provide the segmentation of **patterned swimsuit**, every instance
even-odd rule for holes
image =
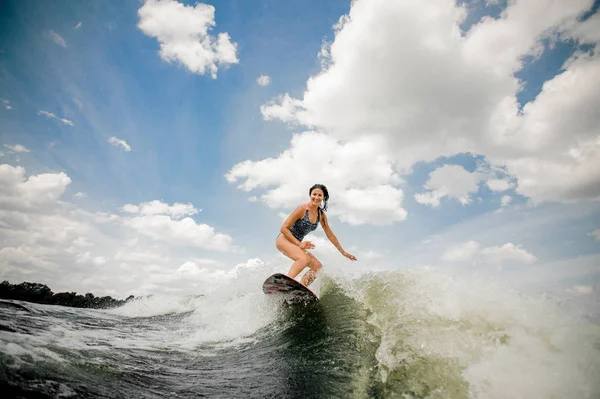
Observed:
[[[291,226],[290,230],[294,237],[300,241],[302,241],[305,236],[310,232],[316,230],[320,220],[320,213],[322,209],[318,208],[318,214],[316,222],[314,224],[310,222],[308,206],[307,205],[306,212],[304,218],[298,220]]]

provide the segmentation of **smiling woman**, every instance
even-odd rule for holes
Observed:
[[[310,201],[308,203],[298,206],[290,215],[283,224],[276,240],[276,246],[279,251],[294,261],[287,275],[293,279],[308,266],[310,269],[303,277],[301,282],[306,286],[310,285],[316,277],[316,273],[321,269],[322,265],[320,261],[312,254],[307,250],[314,248],[314,244],[310,241],[303,241],[304,237],[310,232],[315,230],[320,222],[322,227],[328,238],[339,251],[347,258],[354,261],[356,257],[344,251],[341,245],[331,230],[329,226],[325,212],[327,209],[327,203],[329,196],[327,188],[321,184],[315,184],[309,190]]]

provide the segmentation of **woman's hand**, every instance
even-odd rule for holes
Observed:
[[[315,247],[313,243],[310,241],[304,241],[300,243],[299,248],[303,249],[313,249]]]
[[[341,251],[342,255],[351,260],[355,261],[358,259],[353,255],[343,250]]]

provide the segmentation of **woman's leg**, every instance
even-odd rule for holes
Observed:
[[[309,257],[309,264],[310,270],[306,273],[304,275],[301,280],[302,284],[308,287],[311,283],[315,280],[317,272],[322,268],[321,262],[313,255],[309,252],[306,252]]]
[[[309,255],[303,250],[286,239],[284,235],[279,235],[276,240],[276,246],[278,250],[291,259],[295,261],[291,266],[289,271],[287,274],[289,277],[294,278],[309,264],[310,260]]]

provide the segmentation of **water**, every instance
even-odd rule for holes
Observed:
[[[235,276],[202,297],[154,297],[137,300],[113,310],[78,309],[10,301],[0,302],[0,389],[13,397],[50,398],[200,398],[596,398],[600,397],[600,327],[559,302],[544,296],[528,297],[486,282],[446,276],[432,270],[372,273],[349,279],[322,276],[316,288],[322,300],[307,306],[288,306],[260,292],[261,273],[250,279],[243,275]]]

